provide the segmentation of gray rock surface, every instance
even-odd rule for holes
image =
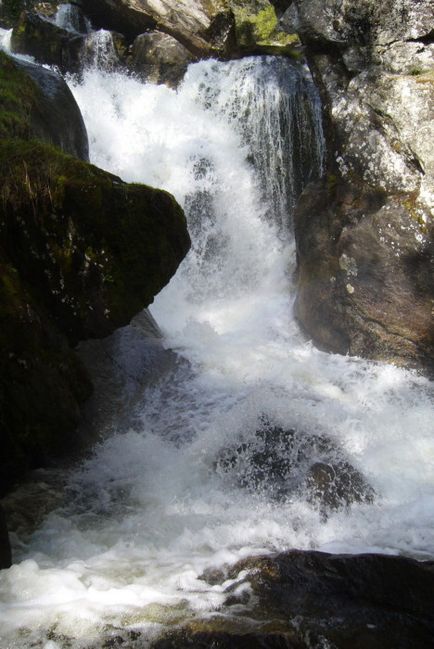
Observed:
[[[234,22],[233,15],[223,0],[121,0],[117,2],[110,0],[83,0],[84,11],[91,19],[94,25],[123,32],[130,40],[147,30],[155,28],[175,38],[193,54],[199,56],[224,55],[232,48],[234,40]]]
[[[434,204],[434,152],[431,144],[434,138],[434,1],[428,0],[378,3],[368,0],[356,4],[345,1],[296,0],[282,18],[287,30],[297,28],[306,47],[306,53],[323,98],[329,154],[328,177],[322,185],[309,188],[300,204],[296,217],[299,270],[299,294],[296,311],[302,325],[315,342],[324,348],[419,367],[430,367],[434,356],[434,325],[432,311],[434,300],[434,250],[433,246]]]
[[[164,83],[175,88],[184,75],[188,65],[196,59],[181,43],[170,35],[155,31],[151,31],[138,36],[133,43],[132,52],[128,62],[128,68],[143,78],[153,83]]]

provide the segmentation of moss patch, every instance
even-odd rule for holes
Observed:
[[[23,72],[18,69],[10,58],[4,52],[0,52],[0,138],[15,137],[25,138],[29,137],[30,131],[30,117],[32,106],[37,102],[40,97],[40,91],[34,82]]]
[[[263,48],[274,48],[275,52],[271,50],[270,53],[276,53],[291,54],[294,50],[294,45],[299,44],[299,40],[297,34],[288,34],[279,28],[278,20],[274,6],[268,1],[264,1],[253,3],[246,3],[233,0],[231,4],[235,16],[237,41],[240,48],[249,49],[256,47]]]

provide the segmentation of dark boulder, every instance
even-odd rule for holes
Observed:
[[[375,492],[360,472],[353,467],[335,443],[324,435],[312,434],[276,426],[264,418],[262,425],[248,441],[224,449],[217,460],[215,468],[225,481],[233,481],[236,485],[251,491],[256,494],[263,492],[269,498],[280,500],[290,497],[297,493],[319,507],[324,516],[332,510],[351,505],[354,502],[372,502]]]
[[[54,72],[33,64],[11,58],[0,52],[0,81],[2,92],[0,99],[0,136],[6,138],[11,136],[28,139],[34,138],[43,140],[58,147],[63,151],[84,160],[88,160],[88,141],[86,129],[79,109],[71,92],[62,77]]]
[[[12,561],[12,557],[9,536],[4,511],[0,503],[0,570],[10,568]]]
[[[42,15],[53,16],[56,12],[57,8],[60,3],[59,0],[47,0],[43,1],[37,0],[3,0],[0,4],[0,27],[8,29],[14,27],[19,20],[21,13],[26,10],[36,11]],[[78,2],[81,0],[75,0]]]
[[[51,113],[43,110],[44,102],[56,100],[58,77],[41,68],[18,64],[0,53],[0,173],[2,198],[0,209],[0,491],[8,487],[28,469],[46,464],[53,456],[70,450],[77,442],[76,430],[83,402],[89,397],[92,387],[87,371],[71,347],[84,338],[106,336],[124,324],[149,304],[174,273],[190,246],[184,214],[171,195],[142,185],[129,185],[112,175],[64,153],[50,144],[30,138],[38,136],[52,142],[56,134]],[[43,93],[32,79],[41,75]]]
[[[241,561],[221,575],[220,584],[227,579],[235,581],[226,588],[229,604],[221,608],[217,617],[195,622],[184,630],[184,636],[179,646],[195,646],[196,633],[207,633],[198,637],[202,647],[236,647],[239,635],[250,641],[249,633],[256,638],[251,646],[272,647],[300,647],[304,649],[331,647],[337,649],[427,649],[433,646],[434,628],[434,617],[432,609],[432,594],[434,587],[434,564],[429,562],[421,563],[407,558],[374,554],[356,555],[337,555],[308,551],[291,551],[277,555],[254,557]],[[249,586],[250,600],[225,622],[224,614],[230,614],[234,593],[244,585]],[[162,647],[176,646],[163,641]],[[223,632],[225,637],[222,646],[219,640]],[[226,633],[233,642],[226,639]]]
[[[11,48],[14,53],[31,55],[37,62],[56,66],[63,72],[77,72],[80,68],[81,52],[85,36],[59,27],[51,21],[36,13],[23,11],[17,25],[13,29],[11,41]]]
[[[432,371],[434,367],[434,330],[432,318],[432,307],[434,299],[434,231],[431,225],[419,220],[413,196],[388,196],[383,192],[369,193],[348,184],[336,184],[333,179],[323,183],[308,187],[299,202],[295,216],[298,264],[298,294],[296,304],[296,313],[305,330],[323,349],[403,364]]]

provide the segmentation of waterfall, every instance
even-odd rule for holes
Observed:
[[[91,25],[89,20],[85,18],[79,6],[75,4],[67,3],[60,4],[54,17],[54,23],[59,27],[73,32],[82,33],[87,33],[91,31]]]
[[[100,636],[126,627],[151,634],[162,627],[219,608],[225,586],[211,585],[200,577],[206,568],[216,568],[253,554],[296,548],[343,552],[376,551],[434,558],[433,400],[432,386],[427,379],[394,367],[320,352],[304,340],[292,315],[294,255],[291,210],[304,184],[321,173],[323,145],[316,91],[305,69],[268,57],[226,63],[204,61],[191,66],[179,91],[147,84],[119,74],[87,69],[80,81],[69,81],[89,131],[92,162],[130,181],[148,183],[171,191],[186,210],[194,245],[171,283],[157,297],[150,310],[164,333],[162,354],[175,350],[153,384],[146,384],[130,424],[99,443],[91,456],[69,474],[57,477],[64,490],[50,491],[46,472],[41,478],[44,496],[58,502],[33,533],[20,532],[14,541],[18,564],[0,574],[0,636],[9,647],[27,649],[34,642],[52,642],[53,635],[66,636],[74,649],[90,644]],[[364,475],[375,493],[373,502],[364,501],[332,510],[325,516],[306,491],[307,464],[323,459],[323,439],[329,440],[328,459],[345,460]],[[267,452],[267,439],[257,433],[266,426],[280,430],[273,441],[279,457],[287,453],[280,492],[274,490],[275,465],[258,478],[257,458]]]

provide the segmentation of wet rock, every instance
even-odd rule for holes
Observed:
[[[75,156],[83,160],[88,160],[88,141],[86,129],[79,109],[71,92],[62,77],[54,72],[33,64],[11,58],[0,52],[0,80],[4,93],[0,101],[0,135],[4,138],[12,136],[28,139],[33,138],[40,139],[58,147],[64,152]]]
[[[154,83],[164,83],[172,87],[176,87],[183,77],[189,64],[197,59],[184,46],[171,36],[156,31],[152,31],[138,36],[133,43],[131,55],[127,67],[148,81]]]
[[[84,41],[84,36],[79,34],[59,27],[51,21],[35,13],[29,12],[23,12],[17,24],[13,29],[11,41],[11,48],[14,53],[30,55],[38,62],[56,66],[63,72],[77,72],[80,67],[80,56]]]
[[[19,20],[21,13],[26,10],[35,11],[45,16],[53,16],[56,12],[57,8],[60,3],[59,0],[48,0],[44,1],[34,0],[3,0],[0,4],[0,27],[8,29],[14,27]],[[80,0],[76,0],[78,4]]]
[[[375,3],[367,0],[357,5],[332,1],[326,5],[315,0],[294,3],[283,17],[287,29],[297,28],[306,47],[306,53],[323,98],[329,155],[327,180],[306,189],[295,218],[298,259],[298,300],[296,308],[298,319],[308,334],[322,348],[426,369],[432,366],[434,333],[432,319],[433,281],[434,154],[429,144],[434,136],[433,108],[434,104],[432,22],[432,1]]]
[[[185,649],[189,648],[200,649],[302,649],[307,646],[294,641],[289,634],[279,633],[230,633],[222,631],[195,632],[183,631],[174,633],[167,637],[156,642],[152,645],[152,649]]]
[[[432,371],[434,352],[434,332],[432,323],[434,248],[434,235],[432,225],[423,223],[412,196],[388,196],[381,192],[368,194],[346,184],[334,185],[334,177],[325,182],[308,188],[299,202],[295,216],[298,264],[298,294],[296,304],[296,314],[308,334],[324,349],[403,364]]]
[[[250,440],[237,446],[225,449],[217,460],[216,469],[225,480],[231,480],[236,484],[255,493],[262,492],[279,501],[300,492],[311,502],[317,504],[324,514],[333,509],[350,505],[354,502],[372,502],[375,493],[366,480],[344,457],[342,452],[333,441],[322,435],[310,435],[290,429],[286,430],[264,419],[263,425]]]
[[[132,40],[140,34],[158,27],[158,30],[172,36],[189,50],[195,56],[227,55],[234,46],[234,24],[233,15],[225,3],[220,0],[185,0],[180,1],[167,0],[157,3],[146,0],[135,2],[127,0],[117,3],[113,3],[107,0],[84,0],[83,5],[85,11],[95,26],[118,31],[126,35],[127,39]]]
[[[316,462],[309,469],[307,474],[306,485],[311,500],[319,503],[325,511],[336,509],[345,505],[349,505],[354,502],[372,502],[374,493],[372,488],[368,485],[362,475],[347,462],[342,461],[331,464],[324,462]]]
[[[298,36],[294,33],[288,33],[283,30],[278,19],[279,6],[268,0],[257,0],[253,2],[246,2],[242,0],[230,0],[230,5],[234,13],[237,50],[244,54],[256,54],[287,55],[297,57]]]
[[[273,625],[282,624],[293,631],[303,647],[333,647],[340,649],[375,647],[383,649],[425,649],[431,646],[434,629],[434,620],[430,595],[434,586],[434,568],[432,563],[420,563],[407,558],[378,555],[333,555],[317,552],[292,551],[275,556],[248,559],[239,563],[228,572],[231,579],[241,575],[241,581],[249,582],[253,592],[252,602],[245,612],[246,618],[249,614],[257,621],[273,620]]]
[[[96,66],[99,70],[109,72],[125,72],[127,67],[127,53],[128,47],[125,39],[123,35],[117,32],[112,32],[104,30],[100,30],[89,34],[85,37],[81,52],[81,64],[83,68]]]
[[[42,89],[55,97],[57,76],[44,70],[12,61],[0,53],[0,133],[0,173],[2,192],[0,208],[0,443],[0,492],[4,490],[28,469],[46,464],[53,456],[69,450],[77,443],[76,430],[83,402],[89,397],[92,387],[88,374],[72,348],[81,339],[106,336],[122,326],[149,304],[174,273],[190,244],[183,212],[170,194],[141,185],[128,185],[116,177],[68,155],[50,144],[26,137],[43,137],[52,142],[53,114],[40,111],[41,88],[33,82],[33,74],[42,74]]]
[[[4,511],[0,504],[0,570],[5,569],[10,567],[12,563],[12,557],[7,526]]]

